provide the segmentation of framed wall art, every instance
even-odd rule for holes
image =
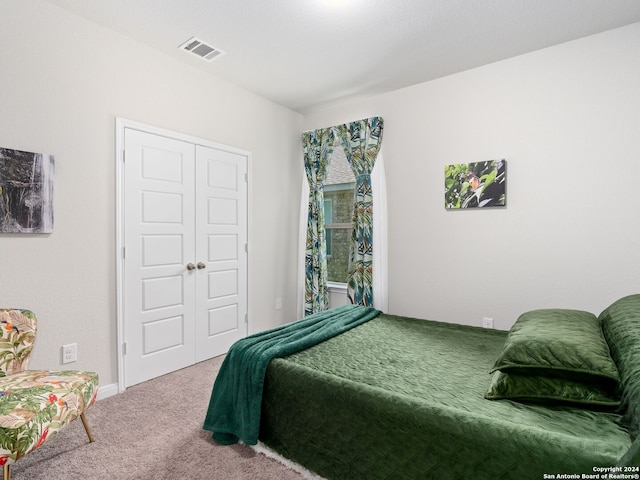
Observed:
[[[445,209],[460,209],[486,207],[506,207],[506,160],[493,160],[464,164],[454,164],[445,166]]]
[[[51,233],[53,229],[53,188],[54,156],[46,154],[29,152],[0,147],[0,233]]]

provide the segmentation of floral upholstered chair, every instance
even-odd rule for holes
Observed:
[[[95,402],[98,389],[98,374],[91,372],[67,370],[61,371],[35,370],[26,370],[35,339],[37,319],[31,311],[19,309],[0,309],[0,463],[3,467],[4,480],[10,480],[11,472],[10,466],[31,451],[39,447],[62,428],[77,417],[81,418],[90,442],[94,441],[84,415],[85,410]]]

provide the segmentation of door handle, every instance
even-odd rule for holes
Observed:
[[[202,269],[206,268],[206,264],[202,262],[198,262],[197,267],[198,269]]]
[[[187,270],[189,270],[190,271],[195,269],[197,267],[192,263],[188,263],[186,266]]]

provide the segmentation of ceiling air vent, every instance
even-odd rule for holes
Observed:
[[[193,37],[179,47],[180,48],[189,52],[207,61],[211,61],[225,53],[224,52],[211,46],[200,40],[195,37]]]

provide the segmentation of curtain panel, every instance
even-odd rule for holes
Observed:
[[[324,183],[326,179],[327,170],[333,150],[335,135],[333,128],[326,128],[303,133],[302,137],[305,171],[309,187],[309,194],[305,254],[305,273],[304,316],[328,309],[329,305],[329,295],[327,285],[326,239],[324,224]]]
[[[360,305],[373,306],[373,196],[371,174],[381,146],[383,129],[383,119],[378,116],[341,125],[336,127],[337,133],[341,138],[345,154],[356,178],[356,185],[354,199],[353,225],[351,239],[348,278],[348,295],[351,302]]]
[[[324,211],[324,185],[336,138],[340,138],[348,161],[356,179],[348,271],[347,294],[351,303],[368,306],[374,306],[374,290],[373,203],[372,173],[380,150],[384,122],[379,116],[303,133],[302,138],[305,169],[309,190],[304,249],[304,282],[303,316],[329,309],[329,294],[327,283],[326,237]],[[380,281],[377,289],[386,297],[386,281]],[[386,279],[386,256],[382,255],[384,262],[382,269]],[[386,306],[386,298],[375,301],[380,305],[381,300]],[[382,191],[383,199],[386,205],[386,192]],[[384,186],[384,171],[380,178]],[[377,248],[387,248],[380,244]],[[377,234],[380,239],[385,237]]]

